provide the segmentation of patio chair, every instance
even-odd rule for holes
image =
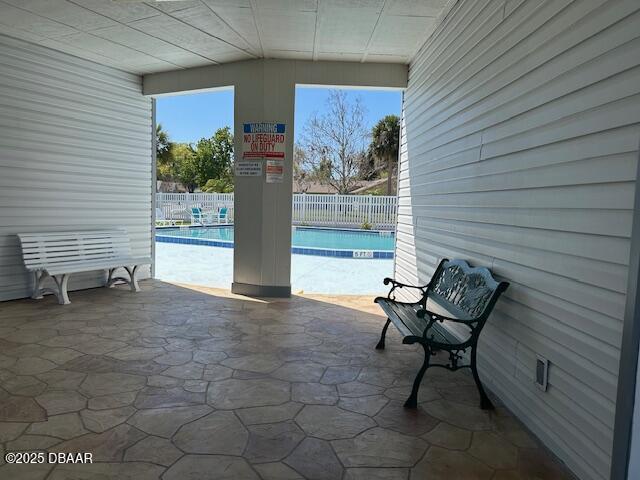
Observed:
[[[228,208],[226,207],[222,207],[218,212],[217,219],[218,223],[227,223],[228,221]]]
[[[213,222],[213,217],[212,213],[208,213],[203,211],[202,207],[191,207],[191,224],[195,224],[204,226],[205,225],[210,225],[215,222]]]
[[[191,224],[202,224],[203,221],[202,216],[202,210],[198,207],[192,207],[190,213],[190,220]]]

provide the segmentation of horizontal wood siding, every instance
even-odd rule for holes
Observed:
[[[24,269],[16,233],[73,230],[111,226],[125,227],[130,233],[133,255],[151,256],[151,124],[151,100],[142,96],[140,77],[0,35],[0,301],[30,296],[31,280]],[[70,289],[93,287],[103,284],[102,274],[92,273],[71,275]]]
[[[517,0],[460,0],[410,64],[409,85],[404,96],[399,182],[399,197],[395,276],[402,281],[426,284],[440,257],[459,257],[490,268],[502,279],[512,282],[480,338],[479,369],[488,386],[582,479],[608,479],[613,433],[619,352],[623,320],[640,128],[640,5],[639,1],[569,0],[529,1]],[[544,393],[533,384],[536,354],[550,359],[549,390]]]

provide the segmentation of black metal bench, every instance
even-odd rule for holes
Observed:
[[[392,284],[388,297],[376,297],[375,302],[379,304],[388,318],[383,329],[377,349],[385,349],[385,337],[389,324],[393,323],[402,335],[404,344],[419,343],[424,348],[425,356],[424,362],[414,381],[412,391],[405,403],[405,407],[416,408],[419,386],[426,370],[431,366],[442,367],[453,371],[463,368],[470,368],[480,395],[482,409],[492,409],[493,405],[485,393],[477,372],[476,355],[478,337],[499,296],[510,285],[506,282],[496,282],[488,269],[480,267],[472,268],[463,260],[453,260],[443,259],[438,266],[430,282],[424,286],[407,285],[385,277],[384,285]],[[396,301],[395,290],[403,288],[417,289],[421,294],[421,299],[415,303]],[[430,363],[430,358],[438,349],[449,352],[448,364]],[[461,325],[464,332],[463,339],[455,335],[445,326],[447,323]],[[467,349],[470,349],[470,363],[466,364],[459,363]]]

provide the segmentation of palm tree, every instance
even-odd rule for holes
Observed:
[[[170,154],[171,144],[168,133],[164,130],[159,122],[156,126],[156,156],[159,162],[166,163]]]
[[[398,116],[394,115],[387,115],[380,120],[373,128],[372,133],[372,139],[370,147],[370,152],[377,158],[379,162],[385,162],[388,174],[387,179],[387,194],[392,196],[392,179],[394,167],[398,160],[399,144],[400,120]]]

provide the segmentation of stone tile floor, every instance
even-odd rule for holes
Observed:
[[[57,452],[92,452],[95,464],[21,465],[0,463],[0,479],[213,479],[217,480],[370,479],[571,479],[503,407],[490,414],[479,409],[476,389],[467,373],[429,369],[424,381],[418,411],[406,411],[402,405],[421,360],[419,351],[400,344],[398,334],[390,331],[385,352],[374,350],[383,321],[369,297],[310,296],[274,301],[233,296],[226,291],[146,281],[138,295],[119,288],[72,292],[70,306],[58,306],[50,296],[42,301],[25,300],[0,303],[0,453],[33,450]]]

